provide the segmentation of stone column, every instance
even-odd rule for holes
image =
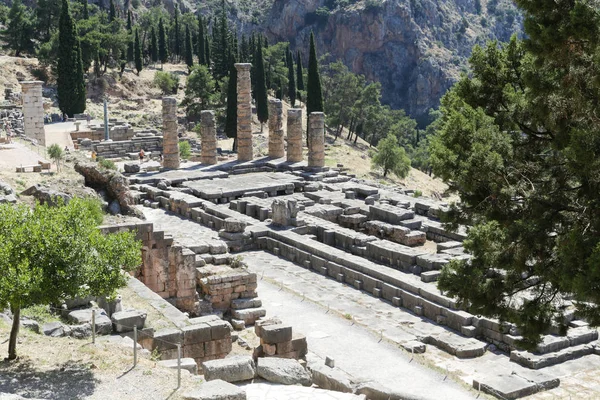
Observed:
[[[170,169],[176,169],[180,167],[179,141],[177,131],[177,100],[173,97],[164,97],[162,101],[163,134],[163,167]]]
[[[287,118],[287,162],[299,162],[303,161],[303,141],[302,118],[302,109],[288,109]]]
[[[283,121],[282,123],[283,115],[283,105],[280,99],[269,99],[269,119],[268,123],[269,129],[269,157],[274,158],[281,158],[285,156]]]
[[[252,135],[252,124],[251,89],[251,76],[250,74],[251,64],[247,63],[236,63],[235,66],[237,70],[237,127],[238,161],[251,161],[253,158]]]
[[[308,167],[324,167],[324,127],[325,115],[321,112],[312,112],[309,117],[308,140]]]
[[[45,138],[44,121],[44,115],[42,89],[43,81],[21,81],[22,91],[23,108],[24,124],[24,134],[28,137],[36,140],[39,145],[45,146],[46,142]]]
[[[217,164],[217,148],[216,125],[215,112],[211,110],[203,110],[201,113],[201,163],[211,165]]]

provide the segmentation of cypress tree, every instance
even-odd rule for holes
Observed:
[[[249,61],[250,57],[249,56],[249,44],[247,39],[245,35],[243,34],[242,33],[240,48],[240,61],[244,63],[250,62]]]
[[[291,52],[288,47],[287,55],[286,58],[287,58],[288,68],[288,94],[291,107],[295,107],[296,97],[296,84],[295,79],[294,64],[293,57]]]
[[[230,64],[228,88],[227,91],[227,102],[226,115],[225,132],[228,138],[234,138],[233,151],[237,151],[237,70],[234,65],[236,61],[235,57],[232,57]]]
[[[115,5],[114,0],[110,0],[109,11],[109,22],[113,22],[115,20],[116,16],[116,9]]]
[[[257,48],[257,53],[255,57],[256,65],[256,74],[255,95],[257,107],[257,117],[261,124],[261,133],[263,130],[263,124],[268,121],[269,114],[268,109],[267,90],[266,86],[263,53],[263,47],[259,45]]]
[[[296,64],[296,73],[297,75],[296,84],[298,92],[297,95],[297,100],[302,101],[301,95],[300,91],[305,91],[303,72],[302,60],[302,56],[300,50],[297,51]]]
[[[89,19],[89,15],[88,4],[87,0],[79,0],[81,1],[82,11],[82,18],[85,20]]]
[[[205,33],[204,20],[203,18],[200,14],[198,18],[199,19],[199,23],[198,46],[198,50],[199,64],[203,65],[207,65],[206,61],[205,48]]]
[[[159,21],[158,45],[158,50],[159,58],[161,62],[161,69],[163,64],[167,62],[169,56],[167,44],[167,36],[162,18]]]
[[[129,37],[127,52],[127,62],[131,63],[132,62],[134,61],[134,41],[132,28],[133,26],[132,19],[132,15],[130,10],[128,10],[127,25],[127,30]]]
[[[77,113],[82,113],[85,109],[86,91],[83,73],[83,65],[81,59],[81,53],[77,30],[76,26],[70,14],[68,0],[62,0],[62,6],[59,23],[59,40],[57,74],[57,91],[59,106],[60,110],[65,113],[70,117]]]
[[[135,65],[137,72],[138,76],[141,71],[142,71],[143,67],[142,50],[139,35],[139,31],[137,28],[135,31],[134,54],[135,53],[134,59],[135,57]]]
[[[179,56],[181,55],[180,31],[179,22],[179,10],[177,5],[175,6],[174,21],[174,30],[173,34],[174,36],[174,50],[173,54],[177,62],[179,60]]]
[[[307,112],[307,119],[312,112],[323,112],[323,99],[322,90],[315,45],[313,32],[311,32],[310,41],[310,47],[307,84],[307,98],[306,102]]]
[[[189,69],[194,65],[192,40],[189,27],[190,26],[186,25],[186,29],[185,50],[186,51],[185,55],[186,63]]]
[[[153,25],[151,32],[151,59],[153,63],[157,62],[159,58],[158,43],[156,32],[154,27]]]
[[[276,98],[280,100],[283,100],[283,87],[282,83],[281,78],[279,78],[277,83]]]
[[[206,65],[210,68],[211,64],[211,47],[208,35],[206,33],[205,38],[205,61]]]

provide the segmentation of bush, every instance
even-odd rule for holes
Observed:
[[[98,157],[97,160],[98,164],[103,168],[107,169],[116,170],[117,168],[115,164],[112,160],[108,160],[101,157]]]
[[[176,94],[177,92],[179,82],[179,78],[176,74],[162,71],[156,71],[153,82],[158,88],[160,88],[163,93],[167,95],[170,94]]]
[[[179,143],[179,145],[180,157],[187,161],[191,155],[191,146],[189,142],[188,141],[184,141]]]

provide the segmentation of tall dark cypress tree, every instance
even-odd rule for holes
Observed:
[[[154,25],[151,30],[151,59],[154,64],[158,61],[159,57],[158,45],[158,41],[155,28],[154,29]]]
[[[294,64],[293,57],[291,52],[288,47],[288,50],[286,56],[288,67],[288,95],[291,107],[295,107],[296,97],[297,90],[296,89],[295,75],[294,68]]]
[[[259,45],[257,48],[257,53],[255,57],[256,67],[256,73],[255,96],[257,107],[257,115],[258,119],[261,124],[261,131],[262,133],[264,123],[268,121],[269,114],[268,109],[268,103],[263,56],[263,47]]]
[[[162,17],[159,21],[158,45],[159,60],[161,61],[161,67],[162,69],[162,64],[167,63],[169,55],[167,43],[168,43],[166,31],[164,25]]]
[[[300,91],[305,91],[303,72],[302,60],[302,56],[300,50],[297,51],[296,62],[296,72],[297,76],[296,83],[298,91],[297,95],[297,99],[302,102]]]
[[[205,33],[204,18],[200,15],[199,14],[198,21],[199,25],[198,44],[198,50],[199,64],[203,65],[207,65],[206,61],[205,46]]]
[[[249,43],[245,35],[243,34],[242,34],[240,46],[240,62],[246,63],[250,62],[250,57],[249,55],[250,51],[249,47]]]
[[[177,5],[175,6],[174,21],[174,30],[173,32],[174,38],[173,57],[174,55],[176,61],[178,61],[181,54],[180,32],[179,21],[179,9]]]
[[[132,62],[134,61],[134,41],[133,32],[132,27],[133,29],[132,15],[130,10],[128,10],[127,25],[127,30],[129,37],[127,52],[127,62],[131,63]]]
[[[205,34],[205,61],[206,65],[210,68],[211,64],[211,45],[210,43],[208,34]]]
[[[136,27],[135,34],[134,51],[135,65],[137,72],[138,76],[141,71],[142,71],[143,67],[142,50],[139,35],[139,31]]]
[[[116,9],[115,5],[114,0],[110,0],[109,11],[109,22],[113,22],[116,18]]]
[[[65,113],[70,117],[77,113],[82,113],[86,107],[86,93],[85,82],[83,74],[83,65],[81,59],[81,53],[77,30],[76,26],[70,14],[68,0],[62,0],[62,6],[59,23],[59,40],[57,74],[57,91],[59,106],[60,110]]]
[[[226,115],[225,132],[227,137],[235,139],[234,140],[232,151],[237,151],[237,70],[234,65],[236,61],[235,57],[232,57],[230,64],[229,79],[227,93],[227,102]]]
[[[186,25],[185,51],[185,55],[186,63],[189,70],[194,65],[193,52],[193,47],[191,35],[190,30],[188,25]]]
[[[306,102],[307,112],[307,119],[312,112],[323,112],[323,99],[322,90],[315,44],[313,31],[311,32],[310,41],[310,48],[308,69],[307,88],[307,98]]]
[[[89,15],[88,4],[87,0],[80,0],[81,2],[83,19],[85,20],[89,19]]]

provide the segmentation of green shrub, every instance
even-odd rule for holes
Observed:
[[[112,160],[108,160],[101,157],[98,157],[97,160],[98,163],[101,167],[106,169],[117,170],[117,168],[115,164]]]
[[[158,88],[160,88],[163,94],[176,94],[177,92],[179,82],[179,78],[176,74],[162,71],[156,71],[153,82]]]
[[[185,160],[189,159],[191,155],[191,146],[189,142],[188,141],[184,141],[179,143],[179,149],[181,158]]]
[[[413,194],[413,197],[417,198],[422,196],[422,191],[418,190],[415,190]]]

